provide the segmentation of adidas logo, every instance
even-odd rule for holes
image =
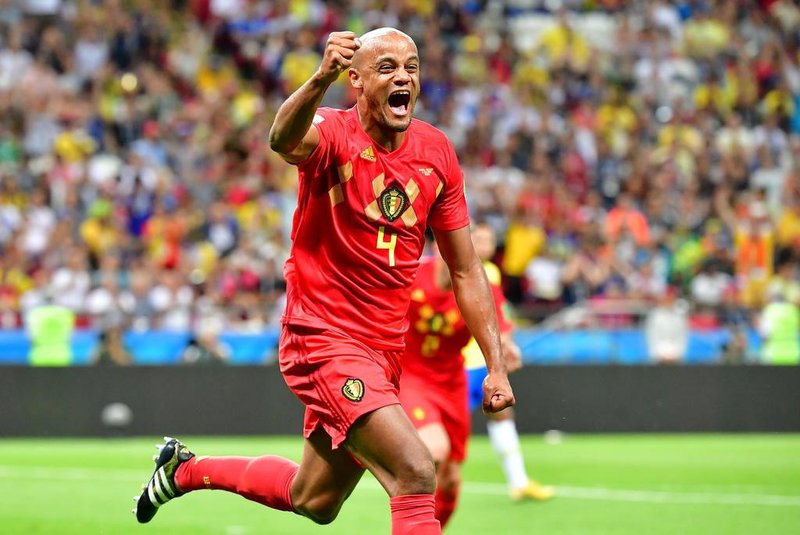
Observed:
[[[419,171],[420,172],[426,177],[431,175],[433,171],[433,168],[420,168]]]
[[[376,157],[373,150],[372,146],[368,146],[367,148],[361,151],[360,156],[362,158],[369,161],[374,162],[376,161]]]

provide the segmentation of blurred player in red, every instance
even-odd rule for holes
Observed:
[[[367,468],[389,493],[393,534],[438,534],[442,530],[434,515],[435,470],[431,455],[400,406],[398,396],[401,357],[412,285],[423,249],[425,228],[431,227],[448,267],[461,313],[485,353],[488,369],[483,406],[488,413],[502,410],[514,403],[502,354],[491,290],[470,238],[462,174],[453,148],[442,132],[411,116],[420,90],[420,60],[414,40],[396,29],[382,28],[357,37],[349,31],[330,34],[320,66],[314,75],[281,105],[270,132],[270,146],[287,161],[297,165],[299,178],[298,207],[294,215],[291,255],[285,266],[287,299],[279,350],[279,365],[287,384],[306,407],[304,427],[305,447],[300,465],[281,457],[197,457],[180,442],[169,438],[156,459],[156,470],[138,500],[135,513],[140,522],[149,522],[159,507],[174,497],[199,489],[222,489],[279,510],[293,511],[321,524],[332,522]],[[326,90],[345,70],[357,96],[357,105],[347,111],[319,107]]]
[[[486,413],[488,434],[493,448],[500,459],[511,499],[515,501],[526,500],[544,501],[554,497],[554,487],[542,485],[529,477],[526,470],[518,433],[515,422],[513,407],[496,413]],[[473,337],[462,350],[467,374],[469,397],[469,412],[482,404],[482,384],[487,372],[481,349]],[[489,281],[496,294],[501,286],[501,271],[491,260],[496,252],[496,237],[491,225],[479,223],[472,226],[472,238],[475,249],[482,261]],[[507,316],[503,311],[505,301],[500,292],[498,317],[503,319],[504,328],[501,337],[504,353],[509,371],[514,371],[522,366],[520,351],[512,337],[513,325],[507,320]]]
[[[403,356],[403,374],[401,379],[400,402],[430,452],[437,467],[436,516],[443,528],[456,508],[461,480],[461,465],[465,459],[467,443],[470,432],[470,417],[467,395],[467,382],[461,350],[471,338],[470,332],[459,311],[447,267],[437,252],[422,262],[415,282],[408,314],[409,329],[406,335],[406,350]],[[499,306],[497,312],[501,331],[509,330],[512,326],[501,316]],[[493,287],[494,302],[501,305],[503,297],[499,287]]]

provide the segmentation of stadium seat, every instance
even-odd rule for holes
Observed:
[[[722,351],[722,348],[729,337],[728,331],[721,329],[710,331],[694,331],[690,333],[685,362],[691,364],[711,364],[717,362]]]
[[[79,330],[74,332],[71,340],[72,350],[72,361],[73,365],[87,365],[91,363],[91,359],[99,341],[99,334],[90,330]]]
[[[28,355],[30,351],[30,341],[24,330],[0,330],[0,364],[28,364]]]
[[[266,364],[276,359],[279,330],[273,329],[257,334],[224,333],[220,335],[220,342],[227,346],[231,352],[229,360],[231,364],[240,365]]]
[[[131,353],[135,364],[144,365],[152,365],[175,364],[179,363],[181,355],[190,340],[190,332],[151,331],[144,333],[129,331],[124,334],[124,343]]]

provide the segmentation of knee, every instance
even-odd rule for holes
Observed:
[[[425,449],[424,453],[417,456],[409,456],[397,475],[397,495],[418,494],[430,494],[434,492],[436,485],[436,469],[432,458],[429,452]]]
[[[317,524],[324,525],[332,523],[337,517],[342,506],[342,502],[337,496],[329,495],[322,495],[308,498],[300,497],[296,499],[293,505],[296,512],[308,518]]]

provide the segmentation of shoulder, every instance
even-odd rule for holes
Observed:
[[[328,107],[319,107],[317,110],[312,120],[312,125],[318,126],[324,123],[342,123],[346,121],[347,117],[347,111]]]
[[[454,146],[445,133],[429,123],[418,119],[413,119],[408,132],[413,136],[415,148],[424,151],[429,159],[434,159],[447,167],[457,164],[457,158]]]
[[[414,136],[427,141],[434,141],[452,148],[452,144],[445,133],[426,121],[414,118],[411,122],[410,129]]]
[[[319,130],[354,130],[357,126],[356,122],[357,118],[352,112],[352,110],[345,110],[326,107],[319,107],[312,120],[312,125]]]

